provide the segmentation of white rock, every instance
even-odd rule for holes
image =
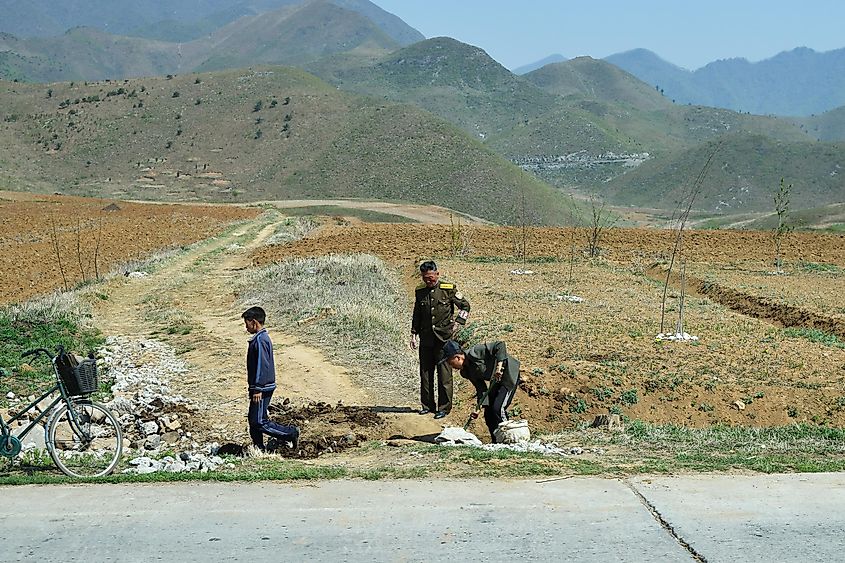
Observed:
[[[434,440],[434,442],[443,445],[480,445],[483,443],[474,434],[460,427],[446,426]]]
[[[144,456],[132,459],[128,463],[133,466],[146,467],[151,466],[152,462],[151,458]]]
[[[149,421],[142,424],[141,431],[147,436],[153,435],[158,433],[159,427],[157,423],[153,421]]]
[[[180,460],[178,460],[170,463],[165,466],[165,472],[177,473],[185,471],[186,467],[185,463]]]

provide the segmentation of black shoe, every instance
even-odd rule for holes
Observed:
[[[423,408],[418,411],[419,416],[420,415],[426,415],[430,413],[431,412],[430,409],[426,408]]]
[[[299,430],[297,429],[290,443],[291,443],[291,449],[295,452],[299,451],[298,450],[298,446],[300,434]]]
[[[434,419],[440,419],[446,417],[448,413],[447,413],[444,411],[437,411],[434,416]]]

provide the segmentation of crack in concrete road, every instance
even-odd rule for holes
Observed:
[[[669,521],[667,521],[657,509],[633,483],[626,479],[623,482],[639,500],[661,527],[684,549],[689,553],[693,560],[702,563],[707,563],[707,559],[692,547],[690,543],[683,538],[675,529]]]

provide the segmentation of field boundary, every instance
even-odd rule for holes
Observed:
[[[686,282],[686,291],[712,300],[738,313],[771,323],[783,327],[791,327],[813,329],[834,335],[841,339],[845,339],[845,321],[825,316],[802,308],[784,304],[774,303],[764,298],[724,286],[718,283],[687,275]],[[661,283],[665,281],[665,270],[658,266],[653,266],[647,270],[647,275],[652,279]],[[680,277],[674,272],[670,277],[670,285],[679,290],[681,283]]]

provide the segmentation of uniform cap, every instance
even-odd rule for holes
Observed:
[[[464,353],[461,347],[455,340],[447,340],[442,349],[442,357],[440,361],[441,363],[446,361],[455,356]]]

